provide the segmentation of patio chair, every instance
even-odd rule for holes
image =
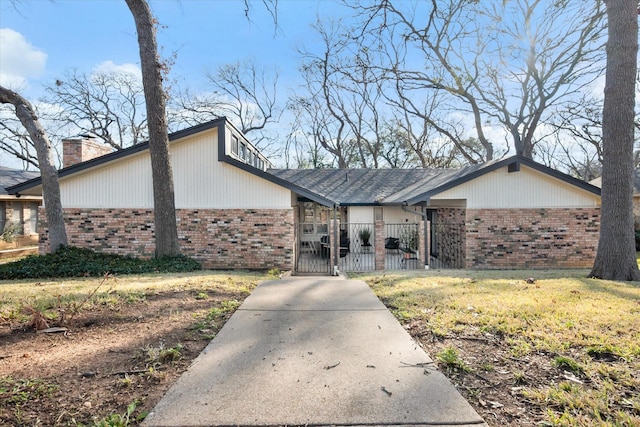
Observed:
[[[398,251],[400,248],[400,238],[389,237],[385,239],[385,249],[390,250],[394,250]]]

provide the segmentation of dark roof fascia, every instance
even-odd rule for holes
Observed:
[[[61,178],[117,160],[143,151],[149,149],[149,140],[121,150],[120,150],[83,162],[62,169],[58,171],[58,177]],[[170,142],[176,140],[199,133],[200,132],[224,125],[228,120],[224,117],[217,119],[172,133],[168,135]],[[7,188],[8,194],[15,194],[37,186],[42,184],[40,176],[16,185]]]
[[[339,205],[342,206],[358,207],[367,206],[381,206],[382,204],[378,202],[374,202],[364,203],[365,202],[359,203],[352,203],[344,202]],[[395,203],[395,205],[402,205],[399,203]],[[391,205],[393,204],[388,204]]]
[[[408,199],[405,203],[409,205],[413,205],[427,200],[432,196],[450,189],[477,178],[485,174],[499,169],[506,166],[515,165],[517,170],[519,165],[524,165],[538,171],[594,194],[600,196],[600,189],[593,185],[556,170],[543,165],[525,157],[519,155],[515,155],[489,164],[465,175],[459,178],[450,181],[442,185]]]
[[[226,147],[226,128],[218,130],[218,161],[223,162],[259,177],[280,186],[288,189],[296,193],[313,201],[328,207],[332,207],[336,205],[335,201],[328,199],[283,179],[275,176],[267,172],[242,162],[227,154],[225,149]],[[241,136],[242,134],[238,131]]]

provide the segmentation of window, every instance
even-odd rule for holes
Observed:
[[[38,220],[38,205],[40,205],[36,202],[31,202],[29,205],[30,210],[29,231],[32,234],[36,234],[38,231],[38,226],[37,228]]]
[[[302,230],[303,234],[309,234],[324,235],[328,234],[328,230],[329,210],[326,208],[311,202],[304,202],[301,207],[302,219],[303,226]]]
[[[0,235],[4,230],[4,229],[6,221],[6,202],[2,201],[0,203]]]
[[[246,147],[244,143],[240,143],[239,157],[244,160],[246,155],[246,151],[247,151]]]
[[[233,154],[238,155],[239,153],[239,140],[237,136],[233,135],[232,137],[232,141],[231,148]]]
[[[24,234],[24,223],[23,208],[23,204],[19,202],[11,202],[12,209],[12,213],[11,218],[7,218],[6,223],[10,222],[12,227],[15,227],[15,234]]]

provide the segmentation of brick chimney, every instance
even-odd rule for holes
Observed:
[[[68,138],[62,140],[63,148],[63,168],[67,167],[102,156],[111,152],[112,148],[106,145],[97,143],[92,135],[81,135]]]

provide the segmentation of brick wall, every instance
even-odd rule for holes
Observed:
[[[466,267],[484,269],[544,268],[586,268],[592,266],[597,249],[599,233],[600,210],[596,208],[584,209],[484,209],[476,210],[468,209],[466,213]]]
[[[292,209],[270,210],[248,209],[209,210],[205,209],[193,210],[177,209],[179,241],[182,253],[199,261],[204,268],[221,269],[262,269],[279,268],[283,270],[292,270],[294,249],[294,217]],[[108,253],[126,254],[146,258],[152,257],[155,251],[153,211],[148,209],[65,209],[64,213],[69,245],[89,248]],[[48,231],[44,222],[45,214],[43,209],[38,216],[42,219],[40,230],[40,252],[48,250]]]

